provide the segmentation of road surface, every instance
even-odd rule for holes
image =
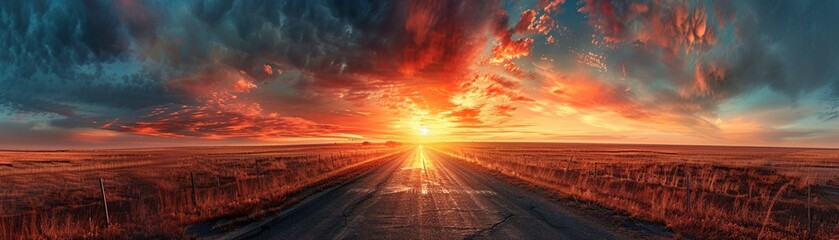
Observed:
[[[606,227],[594,220],[554,201],[511,185],[484,172],[471,169],[463,163],[425,148],[418,146],[402,156],[375,169],[363,176],[315,199],[299,206],[291,213],[276,220],[248,237],[254,239],[626,239],[613,227]]]

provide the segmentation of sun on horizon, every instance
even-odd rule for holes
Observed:
[[[309,0],[208,0],[186,1],[136,0],[0,0],[0,79],[0,240],[11,239],[374,239],[839,239],[839,80],[839,0],[768,1],[764,0],[401,0],[389,1]]]
[[[72,149],[177,146],[248,145],[342,142],[351,139],[447,141],[504,141],[776,146],[783,147],[839,147],[839,83],[837,63],[839,30],[835,26],[839,1],[726,2],[644,1],[442,1],[427,5],[413,2],[251,1],[219,4],[185,1],[49,1],[16,1],[0,4],[0,24],[13,27],[0,33],[0,44],[11,52],[0,52],[0,149]]]
[[[429,127],[423,126],[419,128],[419,135],[423,136],[427,136],[431,134],[431,131],[427,128]]]

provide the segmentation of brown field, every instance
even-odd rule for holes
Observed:
[[[230,224],[258,217],[270,211],[276,211],[293,203],[303,196],[293,196],[339,183],[385,161],[403,151],[408,147],[387,147],[383,145],[331,145],[243,147],[221,147],[64,151],[0,151],[0,239],[122,238],[173,237],[186,237],[185,226],[214,219],[231,219]],[[106,229],[99,178],[104,180],[111,223]],[[195,185],[194,202],[191,178]],[[211,227],[225,227],[224,223]]]
[[[186,228],[202,222],[206,228],[228,228],[282,209],[323,188],[343,182],[408,150],[412,146],[390,147],[379,145],[363,146],[353,145],[266,146],[260,147],[220,147],[63,151],[0,151],[0,239],[112,238],[189,237]],[[698,238],[781,239],[835,239],[839,231],[839,169],[839,150],[777,148],[641,145],[514,143],[448,143],[427,145],[429,149],[471,163],[475,166],[543,190],[552,195],[587,206],[599,206],[636,218],[663,224],[679,237]],[[99,183],[104,178],[111,225],[106,227]],[[194,203],[191,178],[195,183]]]
[[[690,146],[581,144],[503,143],[448,143],[429,146],[434,150],[477,165],[496,173],[544,190],[562,198],[602,206],[623,214],[664,224],[679,236],[692,238],[779,239],[836,239],[839,234],[839,150],[777,148]]]

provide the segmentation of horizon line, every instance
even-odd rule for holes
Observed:
[[[388,141],[393,141],[395,140],[384,140],[376,141],[364,140],[356,142],[344,142],[290,143],[260,144],[243,144],[239,145],[235,144],[223,145],[189,145],[155,146],[122,147],[82,148],[22,148],[18,149],[0,148],[0,152],[51,152],[74,151],[121,150],[175,149],[176,148],[220,148],[243,147],[281,147],[304,146],[329,145],[336,145],[359,144],[363,142],[370,142],[376,144],[383,144]],[[405,144],[415,144],[419,145],[426,144],[455,143],[523,143],[546,144],[583,144],[606,145],[630,145],[653,146],[676,146],[699,147],[723,147],[746,148],[773,148],[796,149],[831,150],[839,150],[839,147],[815,146],[783,146],[761,145],[745,145],[723,144],[691,144],[687,143],[683,144],[675,143],[637,143],[615,142],[586,142],[582,141],[578,142],[558,141],[517,141],[513,140],[507,141],[500,141],[485,140],[481,141],[442,141],[426,142],[404,141],[395,141]]]

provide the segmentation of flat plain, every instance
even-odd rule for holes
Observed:
[[[382,236],[402,236],[376,225],[370,218],[405,218],[405,228],[422,234],[404,236],[453,236],[495,238],[508,234],[532,232],[533,226],[563,232],[568,236],[579,236],[581,229],[601,229],[597,236],[609,236],[627,229],[641,233],[629,236],[644,238],[677,237],[706,239],[727,238],[752,239],[836,239],[839,228],[839,150],[831,149],[556,143],[439,143],[399,146],[343,144],[237,147],[200,147],[137,149],[44,151],[0,151],[0,239],[77,238],[184,238],[224,233],[278,213],[331,186],[340,187],[325,198],[300,206],[303,210],[291,216],[281,216],[270,231],[260,233],[263,238],[311,233],[315,229],[320,236],[352,236],[374,232]],[[336,220],[334,213],[343,213],[353,228],[322,228],[302,229],[282,220],[286,218],[322,225]],[[103,181],[111,223],[107,226],[103,207],[100,177]],[[659,230],[638,227],[635,220],[660,226]],[[576,228],[554,228],[557,221]],[[337,208],[321,209],[320,204]],[[436,222],[447,226],[430,226]],[[416,208],[427,212],[413,213]],[[412,202],[416,207],[406,209]]]
[[[438,151],[492,171],[502,176],[522,181],[527,186],[540,188],[559,197],[594,204],[613,210],[617,213],[659,223],[683,237],[755,239],[836,239],[839,232],[839,150],[830,149],[708,146],[597,144],[515,143],[448,143],[433,146]]]
[[[75,238],[156,237],[178,238],[186,236],[185,226],[218,218],[230,219],[230,226],[239,221],[248,221],[288,206],[311,192],[343,181],[385,161],[404,148],[379,145],[361,146],[354,144],[327,144],[323,145],[235,147],[193,147],[138,149],[45,151],[0,151],[0,239],[22,239],[45,238],[52,239]],[[99,179],[103,179],[111,224],[107,228]]]

